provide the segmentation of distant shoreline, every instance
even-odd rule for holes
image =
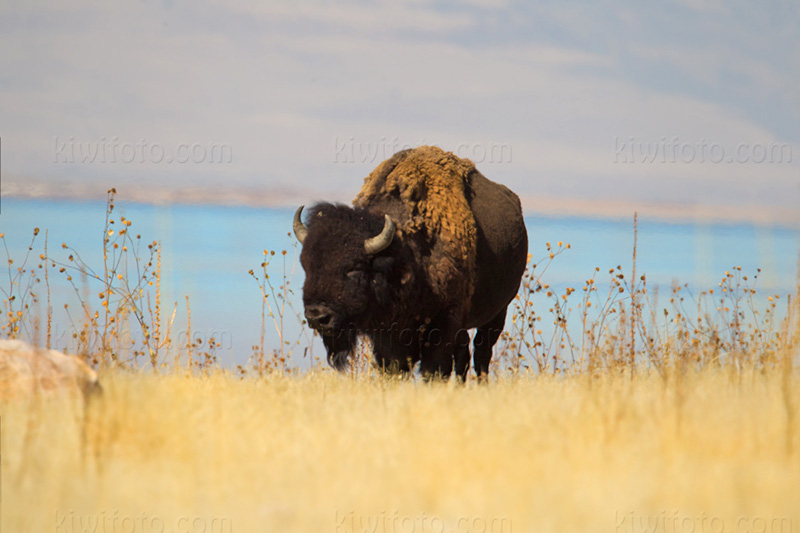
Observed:
[[[565,216],[611,219],[631,219],[636,211],[640,217],[671,223],[695,223],[752,224],[760,226],[778,226],[793,229],[800,229],[800,210],[780,209],[762,205],[721,206],[720,205],[637,202],[622,200],[597,200],[540,195],[522,195],[521,201],[526,215]],[[259,208],[273,208],[292,207],[324,199],[330,201],[348,203],[352,199],[342,192],[320,192],[312,190],[277,188],[245,188],[225,189],[212,186],[197,186],[174,189],[144,185],[132,188],[117,186],[119,201],[156,205],[199,205]],[[29,199],[67,201],[105,201],[107,186],[99,183],[57,183],[29,180],[24,185],[18,181],[3,180],[2,199]]]
[[[613,201],[602,201],[557,197],[522,197],[522,204],[526,213],[567,216],[573,215],[594,218],[632,219],[635,211],[641,217],[669,223],[696,223],[749,224],[761,226],[778,226],[793,229],[800,229],[800,210],[778,209],[760,205],[722,206],[699,204],[690,204]]]

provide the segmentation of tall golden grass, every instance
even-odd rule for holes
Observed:
[[[271,321],[282,345],[269,348],[262,331],[248,366],[220,369],[213,341],[176,346],[172,331],[178,304],[165,313],[160,294],[159,244],[130,235],[131,223],[113,216],[114,196],[110,190],[104,234],[104,265],[94,271],[65,243],[67,261],[33,255],[36,230],[27,257],[9,265],[9,285],[3,289],[3,335],[50,342],[50,287],[55,275],[65,276],[80,297],[80,309],[72,311],[75,352],[100,369],[104,393],[87,399],[68,394],[10,398],[0,403],[0,525],[3,531],[210,531],[472,531],[719,531],[800,531],[800,380],[796,368],[800,329],[797,295],[771,295],[764,309],[757,298],[757,276],[732,267],[714,288],[695,295],[687,285],[675,285],[660,305],[644,274],[627,276],[622,266],[611,269],[605,282],[598,267],[582,284],[557,290],[546,282],[547,271],[570,244],[548,244],[542,258],[532,258],[511,311],[510,327],[498,346],[490,385],[421,382],[414,379],[392,379],[377,375],[362,352],[347,375],[336,374],[321,365],[303,373],[292,367],[291,353],[304,339],[285,339],[283,325],[297,315],[289,300],[293,263],[289,254],[266,253],[255,277],[262,294],[264,328]],[[534,300],[552,302],[547,315],[537,314]],[[281,273],[269,270],[272,257],[282,258]],[[36,315],[40,300],[47,301],[44,321]]]
[[[723,531],[795,531],[800,526],[800,462],[796,451],[800,438],[796,423],[789,423],[789,410],[797,411],[799,380],[778,370],[737,372],[727,368],[676,373],[665,380],[654,374],[630,376],[612,374],[503,378],[488,386],[422,383],[363,376],[351,378],[320,370],[292,378],[276,373],[257,379],[241,379],[223,371],[201,376],[105,373],[103,396],[87,405],[57,398],[17,399],[2,405],[2,531]],[[785,398],[781,391],[787,385],[793,393]]]

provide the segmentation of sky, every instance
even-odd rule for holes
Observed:
[[[795,0],[525,1],[480,0],[451,2],[246,2],[182,1],[113,3],[81,0],[74,2],[3,2],[0,6],[0,142],[3,196],[104,196],[107,188],[116,187],[120,199],[289,205],[317,198],[352,200],[368,172],[398,149],[433,143],[474,161],[485,176],[508,185],[521,196],[528,212],[594,212],[617,215],[635,210],[800,223],[800,5]]]

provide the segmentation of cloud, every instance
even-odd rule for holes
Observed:
[[[326,192],[353,190],[377,162],[368,157],[344,164],[335,157],[343,141],[364,146],[428,142],[447,148],[509,146],[514,160],[502,163],[484,162],[484,172],[530,196],[542,190],[557,196],[622,196],[631,201],[707,201],[737,204],[744,200],[785,205],[798,199],[800,189],[794,186],[800,152],[794,118],[798,115],[797,70],[783,67],[782,60],[798,57],[798,45],[789,45],[785,33],[760,37],[747,29],[746,11],[720,10],[713,2],[671,7],[627,3],[615,8],[600,4],[573,9],[562,5],[480,2],[471,6],[440,6],[424,2],[382,3],[371,9],[356,4],[304,3],[140,3],[115,10],[89,2],[68,6],[53,2],[7,8],[2,12],[0,110],[6,175],[143,187],[221,186],[288,190],[299,183]],[[717,143],[730,155],[742,144],[788,143],[794,151],[794,161],[777,164],[702,163],[618,164],[614,139],[665,147],[676,136],[682,144]],[[172,153],[181,145],[229,144],[233,158],[228,164],[152,162],[120,164],[56,163],[58,142],[106,143],[116,137],[118,143],[158,145]],[[759,30],[770,21],[765,15],[756,20]]]

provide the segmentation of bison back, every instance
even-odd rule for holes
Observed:
[[[468,199],[473,213],[477,228],[476,249],[476,277],[470,310],[465,326],[469,328],[481,326],[491,320],[510,303],[517,293],[527,263],[528,240],[519,197],[506,187],[490,180],[476,170],[470,176],[470,190]]]

